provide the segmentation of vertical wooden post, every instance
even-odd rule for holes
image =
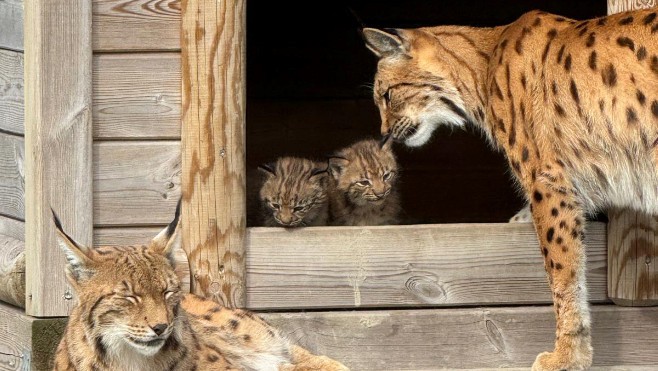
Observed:
[[[658,218],[654,216],[629,210],[609,210],[608,239],[608,295],[612,301],[619,305],[632,306],[641,306],[658,305]],[[642,8],[649,8],[656,5],[656,0],[608,0],[608,14]]]
[[[181,40],[182,58],[182,137],[183,241],[190,264],[192,291],[232,307],[245,307],[245,238],[246,234],[245,163],[245,43],[246,21],[244,0],[183,0]]]
[[[92,52],[91,39],[91,0],[30,0],[24,2],[25,66],[25,150],[26,172],[25,180],[26,258],[26,312],[30,315],[42,317],[67,315],[72,303],[72,294],[67,287],[64,274],[65,259],[56,242],[50,207],[59,214],[67,231],[79,242],[88,246],[92,246],[92,164],[91,85]]]

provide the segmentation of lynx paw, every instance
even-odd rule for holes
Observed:
[[[530,210],[530,206],[526,204],[526,206],[514,215],[509,221],[511,223],[529,223],[533,222],[532,214]]]
[[[553,352],[544,352],[538,355],[532,367],[532,371],[559,371],[586,370],[591,366],[592,360],[592,351],[590,346],[584,345],[581,350],[573,352],[573,354]]]

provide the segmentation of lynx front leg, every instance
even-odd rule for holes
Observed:
[[[350,371],[347,367],[336,361],[325,356],[318,356],[313,354],[301,347],[294,345],[291,348],[292,364],[282,366],[278,371]]]
[[[582,370],[588,368],[592,361],[592,351],[590,333],[590,319],[585,278],[585,254],[583,242],[584,215],[569,187],[564,184],[540,181],[534,184],[531,196],[532,213],[552,292],[557,322],[555,349],[551,352],[546,352],[539,355],[533,365],[532,370]]]

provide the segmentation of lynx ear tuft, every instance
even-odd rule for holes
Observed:
[[[367,48],[371,50],[375,55],[381,58],[393,54],[406,54],[406,49],[399,29],[388,29],[382,30],[371,28],[363,28],[362,33]]]
[[[91,269],[92,261],[88,254],[88,248],[79,244],[63,230],[62,224],[59,218],[53,209],[51,208],[53,219],[56,229],[56,235],[58,246],[64,251],[67,261],[67,275],[72,283],[76,283],[83,279],[90,278],[93,274],[93,270]]]

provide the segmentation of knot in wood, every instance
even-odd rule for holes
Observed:
[[[447,298],[446,292],[441,285],[430,277],[422,276],[411,276],[405,283],[406,289],[411,292],[421,300],[424,302],[434,304],[446,302]]]
[[[213,295],[217,295],[219,294],[221,290],[221,286],[219,282],[215,281],[214,281],[210,284],[209,289],[210,293]]]

